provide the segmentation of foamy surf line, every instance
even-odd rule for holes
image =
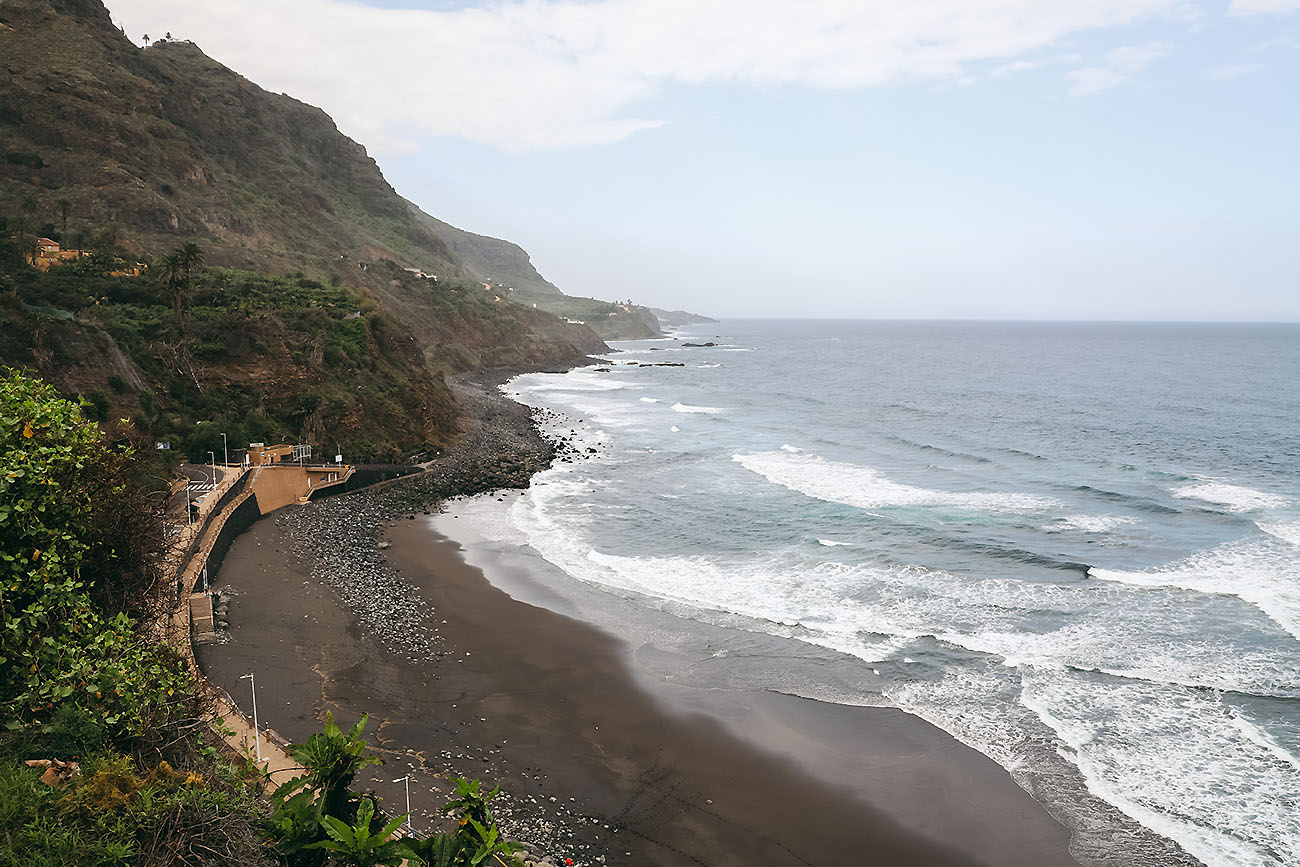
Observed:
[[[1300,522],[1262,522],[1257,525],[1263,532],[1296,546],[1300,546]]]
[[[1230,512],[1243,512],[1281,508],[1287,506],[1287,500],[1279,495],[1268,493],[1237,485],[1208,481],[1175,489],[1171,496],[1182,499],[1195,499],[1223,506]]]
[[[724,412],[723,408],[704,406],[695,406],[679,402],[672,405],[672,410],[680,413],[691,414],[719,414]]]
[[[1293,864],[1300,855],[1300,820],[1287,805],[1300,796],[1300,779],[1295,758],[1258,727],[1213,696],[1187,690],[1118,681],[1101,686],[1064,671],[1036,671],[1026,674],[1020,700],[1066,745],[1063,754],[1081,771],[1090,792],[1114,805],[1146,827],[1174,841],[1210,867]],[[1211,763],[1216,767],[1216,786],[1188,786],[1188,774]]]
[[[1234,596],[1257,608],[1294,637],[1300,640],[1300,571],[1292,551],[1278,543],[1265,541],[1241,541],[1220,546],[1166,566],[1144,571],[1124,571],[1093,567],[1088,570],[1089,578],[1149,588],[1173,588],[1192,592]]]
[[[944,506],[994,512],[1045,511],[1061,507],[1057,501],[1025,493],[961,492],[928,489],[892,481],[872,467],[828,460],[818,455],[802,452],[787,444],[778,451],[753,454],[733,454],[731,460],[773,483],[813,498],[866,509],[894,506]]]

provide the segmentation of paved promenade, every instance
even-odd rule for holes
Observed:
[[[225,693],[209,685],[198,667],[193,653],[190,600],[207,564],[208,558],[229,516],[250,497],[254,496],[261,468],[238,468],[223,468],[223,476],[215,489],[201,500],[197,520],[181,528],[167,555],[167,563],[177,569],[180,602],[164,627],[167,639],[186,659],[200,687],[215,694],[214,729],[229,731],[223,738],[237,751],[256,757],[260,740],[261,767],[265,775],[265,787],[271,789],[293,777],[301,768],[289,754],[285,740],[266,728],[256,740],[251,716],[246,716]],[[245,476],[244,490],[217,512],[216,507]],[[198,538],[198,547],[192,548]]]

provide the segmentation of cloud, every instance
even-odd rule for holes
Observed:
[[[1230,65],[1213,68],[1208,73],[1211,78],[1222,80],[1233,79],[1253,73],[1264,68],[1262,64],[1254,63],[1244,63],[1242,64]]]
[[[989,77],[998,78],[1060,64],[1070,64],[1079,62],[1081,58],[1076,54],[1066,54],[1056,56],[1031,60],[1018,60],[995,67],[989,72]]]
[[[1300,0],[1233,0],[1228,11],[1230,15],[1279,14],[1283,14],[1300,10]]]
[[[1067,91],[1074,96],[1088,95],[1112,88],[1128,81],[1152,62],[1164,56],[1168,51],[1161,42],[1151,42],[1143,45],[1122,46],[1107,53],[1099,64],[1074,70],[1066,74],[1066,79],[1071,83]]]
[[[328,110],[346,132],[379,151],[408,150],[426,136],[457,136],[512,151],[606,144],[660,124],[658,118],[638,116],[637,107],[669,85],[789,85],[846,90],[918,81],[962,82],[983,64],[1016,62],[1083,31],[1117,27],[1177,11],[1182,0],[1091,0],[1085,3],[1046,3],[1036,0],[754,0],[497,0],[481,7],[452,10],[382,9],[342,0],[110,0],[115,17],[132,35],[165,32],[196,41],[206,52],[269,89],[283,91]],[[1079,69],[1082,86],[1096,86],[1104,76]],[[1112,75],[1126,75],[1119,60],[1106,64]]]

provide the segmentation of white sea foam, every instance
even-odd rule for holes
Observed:
[[[1203,596],[1191,604],[1179,601],[1177,591],[1160,592],[1105,582],[1045,583],[992,578],[976,580],[935,570],[824,560],[806,548],[742,557],[627,557],[593,550],[585,530],[594,515],[588,488],[562,478],[552,483],[549,472],[536,480],[531,494],[515,504],[531,544],[547,559],[575,577],[594,584],[754,618],[802,624],[801,639],[876,662],[890,648],[928,634],[953,646],[988,655],[1007,666],[1075,667],[1163,683],[1282,696],[1300,696],[1299,645],[1260,612],[1250,616],[1240,600],[1225,596]],[[1206,622],[1237,622],[1235,631],[1206,630]],[[838,549],[845,543],[819,537],[818,545]]]
[[[1145,587],[1171,587],[1194,592],[1233,595],[1257,607],[1294,636],[1300,639],[1300,568],[1290,547],[1271,541],[1242,540],[1199,553],[1173,564],[1145,571],[1125,571],[1091,568],[1088,574],[1092,578]]]
[[[660,403],[662,400],[654,398],[646,397],[639,398],[640,402],[651,404]]]
[[[803,450],[799,448],[789,444],[784,444],[779,448],[783,451],[796,454],[802,452]]]
[[[713,369],[721,367],[721,365],[717,363],[702,363],[695,366],[701,369]]]
[[[1051,523],[1045,525],[1041,528],[1048,532],[1063,532],[1074,531],[1098,534],[1110,532],[1122,526],[1135,524],[1139,523],[1139,519],[1133,516],[1113,515],[1080,515],[1064,516]]]
[[[933,570],[850,565],[799,558],[794,552],[730,559],[713,556],[632,557],[592,550],[588,529],[600,516],[589,495],[591,480],[567,467],[548,472],[509,508],[531,546],[566,572],[589,583],[684,605],[703,619],[738,625],[723,615],[746,617],[742,625],[855,655],[875,666],[892,659],[926,663],[912,648],[926,635],[993,656],[946,671],[938,684],[929,678],[888,686],[886,695],[995,759],[1015,774],[1031,769],[1034,738],[1059,737],[1063,756],[1076,765],[1091,791],[1215,867],[1237,864],[1276,867],[1300,856],[1288,839],[1293,832],[1300,766],[1293,754],[1239,711],[1226,709],[1206,686],[1268,694],[1275,688],[1297,694],[1295,646],[1247,635],[1237,647],[1233,635],[1204,630],[1205,622],[1231,619],[1236,600],[1215,594],[1181,605],[1168,593],[1104,582],[1057,585],[998,579],[973,580]],[[1060,627],[1036,632],[1027,625],[1064,621]],[[1124,675],[1112,679],[1071,667]],[[1025,678],[1023,705],[1018,704],[1021,676]],[[1200,777],[1215,785],[1187,785]],[[1281,858],[1269,860],[1267,845]]]
[[[928,679],[886,684],[885,694],[897,706],[926,720],[991,758],[1014,774],[1025,764],[1024,729],[1033,722],[1032,716],[1017,705],[1018,684],[1013,672],[975,665],[947,670],[939,680]],[[999,713],[971,712],[972,708],[999,707]]]
[[[752,454],[735,454],[732,459],[746,468],[774,483],[814,498],[866,509],[894,506],[946,506],[994,512],[1040,511],[1060,507],[1058,502],[1025,493],[961,492],[936,490],[893,482],[871,467],[828,460],[818,455],[777,451]]]
[[[1291,544],[1300,546],[1300,522],[1273,522],[1271,523],[1258,523],[1259,527],[1262,531]]]
[[[1225,506],[1230,512],[1243,512],[1282,507],[1287,504],[1287,500],[1280,496],[1255,490],[1247,487],[1215,482],[1205,482],[1176,489],[1171,493],[1175,498],[1196,499]]]
[[[1293,808],[1300,799],[1300,770],[1292,757],[1239,711],[1224,704],[1216,695],[1194,690],[1098,677],[1064,670],[1023,670],[1022,702],[1055,732],[1092,792],[1148,827],[1172,839],[1211,867],[1294,864],[1300,860],[1300,815]]]
[[[680,432],[680,428],[678,426],[674,425],[670,427],[670,431],[676,433],[676,432]]]
[[[597,372],[591,368],[578,368],[563,374],[538,374],[527,378],[523,377],[505,386],[506,390],[513,389],[536,392],[594,392],[613,391],[628,388],[640,388],[640,385],[617,379]]]
[[[818,543],[823,546],[829,547],[850,546],[851,543],[818,538]]]
[[[675,412],[690,414],[718,414],[724,412],[722,408],[703,406],[694,406],[678,402],[671,407]]]

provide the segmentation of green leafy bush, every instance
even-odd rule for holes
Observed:
[[[80,408],[44,384],[11,371],[0,378],[0,716],[11,731],[35,724],[66,702],[93,713],[115,732],[140,734],[192,691],[185,664],[172,651],[141,636],[129,611],[143,611],[157,589],[152,564],[137,562],[156,550],[135,538],[149,526],[123,505],[134,506],[123,456],[107,447],[97,426],[83,419]]]

